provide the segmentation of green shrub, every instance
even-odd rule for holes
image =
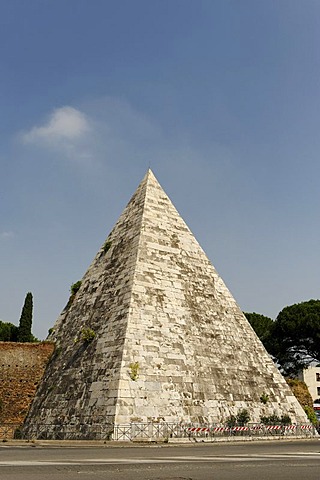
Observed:
[[[94,330],[90,329],[92,328],[87,327],[83,327],[81,331],[81,338],[84,342],[88,343],[92,342],[96,335],[94,331]]]
[[[236,416],[232,415],[227,418],[226,421],[226,425],[231,428],[237,425],[242,426],[249,422],[250,418],[250,415],[248,410],[247,409],[243,409],[238,412]]]
[[[292,421],[289,415],[284,415],[280,417],[278,415],[274,414],[273,414],[269,416],[263,416],[260,418],[260,422],[265,425],[291,425],[292,423]]]
[[[313,425],[317,425],[318,424],[318,420],[314,410],[309,406],[304,406],[304,410],[309,420]]]
[[[238,425],[242,426],[249,422],[250,418],[250,415],[248,410],[247,409],[243,409],[239,411],[236,417],[237,423]]]
[[[111,248],[112,242],[109,240],[108,240],[104,243],[103,248],[104,253],[107,253],[110,248]]]
[[[130,371],[129,375],[132,380],[135,381],[138,379],[139,371],[139,364],[138,362],[134,362],[129,365]]]
[[[292,421],[289,415],[283,415],[280,420],[281,425],[291,425],[292,423]]]
[[[263,392],[261,396],[260,397],[260,401],[264,404],[266,404],[269,400],[269,396],[265,393]]]
[[[237,423],[237,421],[236,416],[233,415],[229,416],[226,420],[226,426],[230,428],[235,426]]]
[[[275,415],[277,414],[273,414],[268,416],[263,416],[260,418],[260,422],[265,425],[279,425],[281,421],[279,416]]]
[[[70,289],[71,295],[75,295],[78,291],[80,288],[82,283],[80,279],[79,281],[78,281],[71,285]]]

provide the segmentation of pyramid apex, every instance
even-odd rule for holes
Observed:
[[[152,178],[156,179],[155,175],[151,168],[149,167],[147,170],[146,175],[145,173],[145,178]]]
[[[156,185],[162,189],[162,188],[153,171],[149,166],[141,182],[140,183],[140,188],[143,184],[144,185],[147,187],[149,183]]]

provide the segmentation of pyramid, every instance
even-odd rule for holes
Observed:
[[[84,276],[79,290],[70,300],[57,321],[48,339],[55,341],[56,347],[26,420],[26,429],[43,425],[70,425],[84,437],[83,425],[120,425],[136,422],[196,423],[201,424],[222,422],[245,407],[250,413],[251,421],[258,422],[261,415],[289,415],[293,422],[307,422],[304,412],[243,314],[233,297],[150,170],[149,170]],[[261,401],[261,395],[269,400],[265,403]]]

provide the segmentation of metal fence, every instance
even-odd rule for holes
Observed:
[[[273,425],[251,424],[244,426],[239,426],[229,427],[221,425],[190,425],[161,423],[157,424],[153,423],[134,423],[125,425],[115,425],[112,439],[126,441],[132,440],[151,441],[188,438],[191,440],[204,440],[213,441],[216,439],[230,437],[270,437],[280,436],[303,437],[310,437],[318,435],[316,428],[309,424],[299,424],[285,426],[281,425]]]
[[[0,439],[47,440],[84,440],[147,441],[167,441],[177,439],[189,439],[193,441],[213,441],[224,438],[247,437],[255,438],[284,436],[289,437],[312,437],[318,435],[316,428],[309,424],[277,425],[249,424],[245,426],[228,427],[223,425],[203,425],[160,423],[132,423],[115,425],[109,424],[80,424],[36,425],[26,428],[19,424],[0,424]]]

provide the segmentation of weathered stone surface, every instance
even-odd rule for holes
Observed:
[[[44,372],[48,360],[54,349],[54,344],[50,343],[24,343],[0,342],[0,423],[10,424],[8,423],[18,424],[23,422]]]
[[[259,421],[260,415],[277,414],[289,414],[293,421],[306,421],[305,414],[221,279],[186,225],[158,183],[153,174],[149,171],[83,278],[81,286],[73,301],[62,313],[56,324],[50,339],[55,340],[57,347],[35,398],[27,423],[55,423],[59,421],[79,423],[127,423],[132,421],[203,422],[220,422],[245,407],[250,411],[252,421]],[[89,344],[81,339],[82,328],[91,328],[95,333],[95,337]],[[270,400],[265,404],[259,399],[265,393]]]

